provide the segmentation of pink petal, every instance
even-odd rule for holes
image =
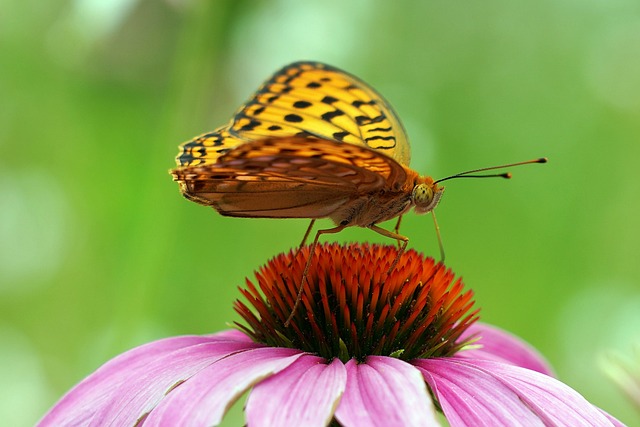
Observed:
[[[171,391],[149,415],[144,422],[145,427],[152,426],[209,426],[219,424],[229,407],[251,386],[287,367],[304,354],[297,350],[285,348],[270,348],[266,347],[246,351],[229,356],[202,370],[187,381],[181,384]]]
[[[609,426],[614,425],[595,407],[588,402],[578,393],[559,381],[538,372],[499,362],[480,360],[465,360],[458,358],[419,359],[412,362],[422,371],[425,378],[439,402],[447,419],[452,426],[487,425],[495,426],[510,425],[596,426]]]
[[[499,328],[485,324],[479,323],[474,323],[461,335],[461,339],[474,335],[481,338],[473,344],[481,344],[481,348],[475,348],[458,352],[455,357],[470,359],[481,359],[492,360],[511,364],[536,371],[544,374],[554,376],[553,370],[543,356],[533,347],[519,338]]]
[[[242,332],[238,330],[234,329],[229,329],[231,330],[226,330],[209,335],[207,336],[213,339],[220,340],[226,340],[248,342],[254,342],[249,336]]]
[[[256,385],[249,396],[246,405],[246,418],[247,424],[253,427],[262,426],[316,426],[320,427],[328,425],[345,389],[347,374],[344,364],[337,358],[330,364],[326,364],[326,359],[305,354],[284,370]]]
[[[226,355],[258,346],[258,344],[236,341],[228,341],[224,338],[195,336],[184,336],[160,340],[135,348],[118,356],[105,364],[67,393],[40,421],[39,426],[47,426],[102,425],[110,423],[132,425],[155,405],[173,385],[188,378],[199,370]]]
[[[617,419],[601,409],[598,408],[601,413],[616,427],[625,427],[625,424],[618,420]]]
[[[381,356],[369,356],[364,364],[351,360],[346,364],[347,372],[347,383],[345,393],[334,415],[341,424],[347,427],[380,426],[438,426],[432,401],[427,392],[424,380],[417,369],[405,362],[397,359]]]

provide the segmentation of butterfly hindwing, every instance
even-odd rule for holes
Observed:
[[[200,203],[211,205],[224,215],[235,216],[315,218],[326,217],[350,200],[386,189],[399,189],[407,180],[407,171],[399,163],[379,152],[365,147],[325,140],[296,137],[274,138],[248,142],[221,156],[216,164],[178,168],[173,172],[174,178],[180,182],[185,196]]]

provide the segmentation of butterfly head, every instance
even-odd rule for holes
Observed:
[[[444,191],[444,187],[439,186],[431,180],[431,182],[426,181],[415,185],[411,196],[411,200],[415,208],[416,213],[421,214],[430,212],[436,207]]]

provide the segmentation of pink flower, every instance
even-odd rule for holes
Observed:
[[[443,266],[412,251],[402,254],[394,271],[386,273],[397,257],[397,249],[385,245],[338,245],[317,246],[300,305],[289,327],[283,326],[293,307],[308,251],[277,256],[256,274],[258,287],[247,281],[247,289],[240,289],[253,309],[238,301],[235,307],[249,326],[238,325],[242,332],[233,330],[207,336],[183,336],[160,340],[135,348],[111,360],[68,392],[41,420],[39,426],[112,425],[210,426],[219,424],[228,408],[250,388],[245,410],[248,426],[400,426],[439,426],[436,412],[441,410],[451,426],[504,425],[610,426],[622,424],[589,403],[578,393],[550,376],[550,368],[536,351],[518,339],[496,328],[476,323],[477,311],[472,311],[472,293]]]

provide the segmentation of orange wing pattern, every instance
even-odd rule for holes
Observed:
[[[409,181],[412,185],[414,172],[408,171],[399,163],[375,150],[356,145],[303,137],[283,137],[247,142],[219,157],[217,163],[198,166],[181,167],[173,171],[174,178],[180,182],[182,191],[187,197],[197,202],[215,207],[223,215],[246,217],[310,218],[332,217],[351,202],[365,194],[372,194],[382,190],[407,191],[402,187]]]
[[[358,78],[336,68],[318,62],[297,62],[285,67],[276,73],[260,87],[254,96],[239,110],[228,124],[183,144],[177,162],[179,166],[197,166],[216,163],[221,156],[249,141],[278,137],[303,136],[348,143],[378,150],[405,166],[410,162],[410,151],[406,133],[397,115],[387,101],[372,88]]]

